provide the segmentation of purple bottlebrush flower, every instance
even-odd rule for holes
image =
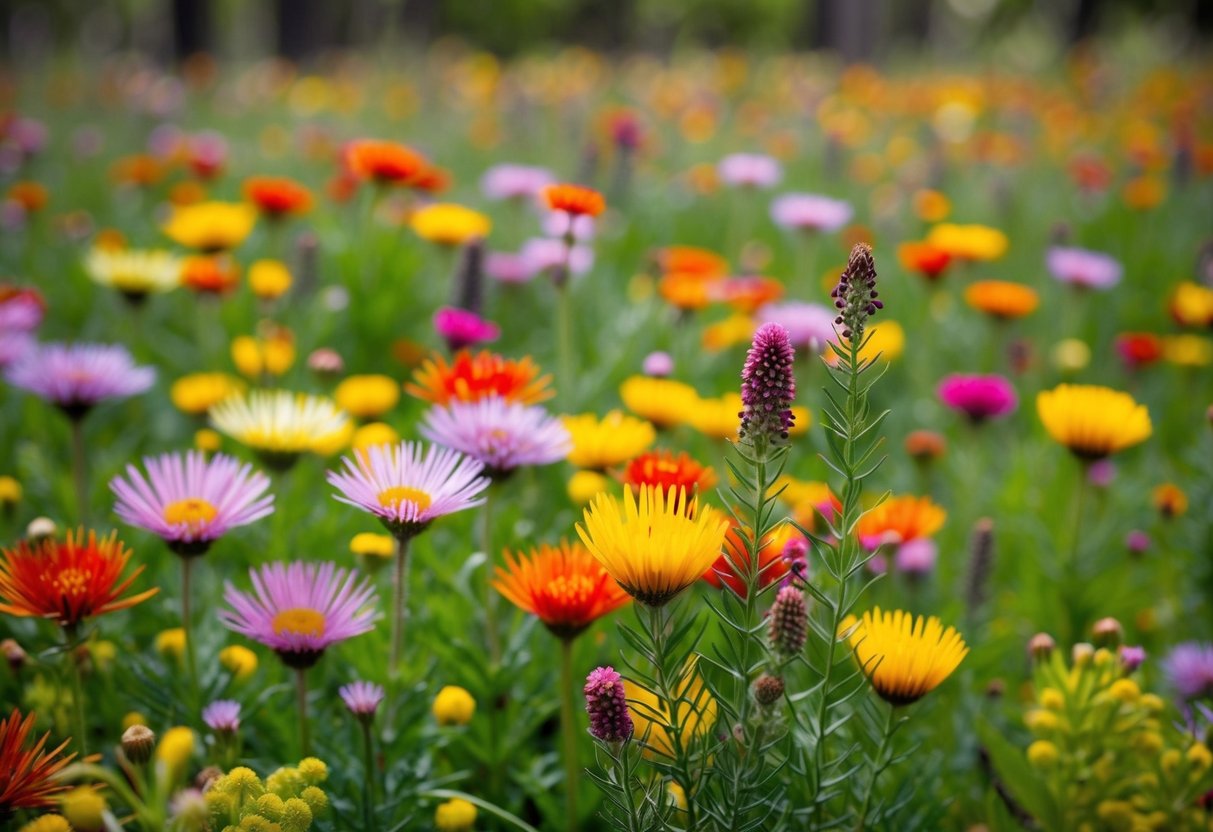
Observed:
[[[778,161],[772,157],[760,154],[736,153],[725,157],[717,164],[717,171],[721,181],[730,186],[760,188],[774,187],[782,178],[782,168]]]
[[[740,438],[762,448],[771,443],[787,439],[789,429],[795,424],[791,408],[796,390],[793,372],[794,352],[786,328],[774,323],[761,325],[755,334],[743,368],[741,394],[744,409],[741,413]]]
[[[781,558],[787,566],[787,572],[781,582],[781,586],[797,586],[797,581],[807,581],[809,573],[808,559],[809,543],[804,537],[796,536],[788,539],[781,552]]]
[[[366,681],[356,681],[339,688],[339,695],[349,711],[356,716],[362,719],[372,719],[380,704],[385,697],[385,691],[382,686]]]
[[[847,202],[820,195],[801,193],[793,193],[778,197],[771,204],[770,213],[774,222],[783,228],[795,231],[808,232],[832,232],[844,226],[852,217],[854,213],[852,206]]]
[[[989,419],[1002,417],[1011,413],[1017,408],[1018,400],[1014,387],[1008,379],[996,374],[987,375],[949,374],[938,384],[937,393],[940,399],[947,407],[962,413],[974,424],[980,424]]]
[[[812,353],[818,353],[830,342],[837,340],[834,325],[835,314],[828,307],[818,304],[791,301],[763,306],[758,313],[758,320],[763,323],[777,323],[786,329],[790,340],[794,348],[799,349],[803,348]]]
[[[225,599],[230,608],[221,610],[217,616],[225,626],[274,650],[288,667],[301,669],[313,666],[327,647],[374,629],[376,592],[370,583],[360,581],[357,571],[344,569],[331,562],[298,562],[272,563],[250,570],[253,593],[240,592],[230,581],[225,582]]]
[[[374,445],[342,460],[345,469],[327,472],[327,481],[341,492],[335,499],[374,514],[396,537],[409,538],[423,531],[435,518],[481,505],[489,480],[482,476],[483,464],[449,448],[431,446],[423,451],[422,443],[401,442],[395,445]]]
[[[1178,644],[1162,662],[1163,671],[1181,698],[1188,700],[1213,695],[1213,644],[1192,642]]]
[[[490,200],[531,199],[537,198],[544,187],[556,181],[554,175],[545,168],[507,163],[495,165],[486,171],[480,181],[481,192]]]
[[[660,351],[656,351],[647,355],[643,362],[642,369],[644,374],[651,377],[662,378],[668,377],[673,374],[674,366],[674,362],[672,357],[668,353]]]
[[[1046,254],[1047,268],[1057,280],[1082,289],[1109,289],[1121,280],[1123,269],[1121,264],[1114,258],[1107,254],[1078,248],[1064,247],[1051,247]]]
[[[270,478],[232,457],[219,453],[208,459],[202,452],[191,451],[184,455],[173,453],[143,459],[147,478],[133,465],[128,465],[125,479],[120,475],[111,480],[110,487],[116,496],[115,513],[126,523],[146,530],[162,538],[175,553],[187,556],[203,554],[213,542],[235,527],[249,524],[273,512],[274,496],[266,493],[270,486]]]
[[[800,653],[807,639],[808,625],[808,611],[803,592],[798,588],[791,586],[785,586],[779,589],[768,615],[770,620],[768,632],[769,642],[778,654],[785,656],[792,656]]]
[[[831,294],[838,313],[834,323],[841,328],[841,337],[862,343],[867,320],[883,307],[883,302],[879,300],[876,288],[877,275],[871,246],[865,243],[857,243],[851,250],[847,264]]]
[[[202,712],[202,721],[214,732],[224,734],[233,734],[239,729],[241,708],[240,703],[232,700],[215,700],[205,707]]]
[[[127,397],[141,393],[151,387],[155,378],[155,368],[137,366],[127,349],[119,345],[50,343],[30,349],[6,369],[5,377],[10,384],[28,391],[58,406],[74,418],[80,417],[93,406],[106,400]]]
[[[597,667],[589,674],[583,690],[586,697],[586,708],[590,721],[590,733],[599,740],[610,743],[625,742],[632,736],[634,726],[628,709],[626,695],[620,674],[611,667]]]
[[[473,402],[453,402],[446,407],[434,406],[425,415],[421,432],[427,439],[466,454],[484,465],[487,474],[494,479],[503,479],[519,467],[550,464],[565,458],[571,448],[571,438],[561,420],[553,417],[543,407],[508,401],[496,395]]]
[[[435,312],[433,319],[435,330],[446,342],[451,351],[455,352],[463,348],[494,341],[500,336],[500,327],[471,311],[453,307],[442,307]]]

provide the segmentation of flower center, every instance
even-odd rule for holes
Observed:
[[[63,597],[78,597],[84,594],[91,578],[91,571],[75,568],[66,568],[52,578],[51,584]]]
[[[309,608],[291,608],[278,613],[272,620],[272,626],[276,635],[292,634],[296,635],[318,637],[323,636],[326,628],[326,619],[323,613],[317,610]]]
[[[198,498],[188,498],[168,504],[164,509],[163,514],[165,522],[174,525],[184,524],[194,533],[214,521],[218,513],[217,507],[205,500]]]
[[[393,508],[404,502],[412,502],[420,513],[430,507],[432,499],[429,494],[421,490],[403,486],[394,486],[381,491],[378,495],[379,504],[386,508]]]

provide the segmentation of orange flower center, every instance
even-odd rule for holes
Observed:
[[[77,568],[67,568],[62,570],[50,579],[50,583],[61,596],[68,597],[79,597],[85,594],[92,577],[91,571]]]
[[[410,502],[416,505],[418,511],[425,511],[432,504],[432,499],[429,494],[421,490],[403,486],[394,486],[379,492],[378,497],[379,504],[386,508],[393,508],[404,502]]]
[[[324,614],[319,611],[309,608],[291,608],[280,612],[274,616],[272,623],[273,629],[276,635],[292,634],[306,636],[319,637],[324,634],[327,622]]]
[[[594,583],[589,577],[579,574],[573,575],[559,575],[550,580],[545,588],[551,602],[560,610],[566,610],[586,604],[593,594],[594,588]]]
[[[214,521],[218,513],[217,507],[205,500],[198,498],[189,498],[171,503],[164,508],[163,514],[165,522],[175,525],[184,524],[192,531],[197,531]]]

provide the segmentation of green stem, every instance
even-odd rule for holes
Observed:
[[[485,559],[484,606],[486,639],[492,667],[496,668],[500,664],[501,652],[497,615],[498,608],[497,595],[492,586],[494,569],[492,512],[494,488],[491,484],[485,493],[485,501],[481,509],[480,522],[480,545]]]
[[[364,769],[363,792],[364,824],[364,832],[373,832],[377,829],[374,818],[374,788],[375,770],[373,752],[373,741],[370,718],[360,717],[363,735]]]
[[[83,760],[87,755],[87,724],[85,716],[84,693],[80,663],[76,654],[79,647],[79,633],[77,625],[70,625],[64,629],[65,646],[64,656],[69,666],[68,670],[72,691],[73,707],[77,745],[79,752],[79,759]]]
[[[299,667],[296,671],[296,681],[297,703],[299,722],[299,733],[301,757],[306,757],[310,755],[310,745],[307,706],[307,693],[306,670]]]
[[[612,757],[619,769],[620,787],[625,797],[628,823],[626,832],[644,832],[639,825],[640,820],[636,809],[634,792],[631,785],[632,775],[631,746],[626,742],[617,746],[618,756],[612,753]]]
[[[199,684],[194,636],[191,624],[191,580],[193,557],[186,556],[181,558],[182,595],[181,600],[181,613],[187,663],[188,680],[191,708],[198,703],[198,688]]]
[[[89,513],[88,500],[87,469],[87,459],[85,448],[83,429],[83,416],[70,417],[72,457],[72,469],[78,516],[81,526],[87,526]]]
[[[864,796],[855,826],[856,832],[861,832],[865,827],[875,789],[876,782],[880,774],[888,765],[884,760],[895,726],[896,708],[890,704],[879,747],[873,761],[871,775],[866,786]]]
[[[685,796],[687,821],[684,832],[691,832],[697,828],[694,785],[679,722],[678,705],[681,699],[679,689],[683,668],[677,669],[678,676],[672,680],[668,669],[668,630],[669,619],[668,604],[659,607],[645,606],[649,614],[648,628],[653,650],[657,687],[658,714],[664,714],[667,721],[664,731],[668,738],[677,770],[674,774],[674,779],[683,790]]]
[[[389,669],[389,677],[395,680],[399,677],[403,651],[403,638],[408,614],[407,605],[409,585],[409,573],[407,560],[410,537],[397,537],[396,542],[396,552],[394,560],[393,583],[393,609],[391,627],[391,639]]]
[[[579,827],[578,821],[577,796],[579,781],[573,695],[573,685],[572,638],[561,638],[561,727],[564,744],[565,767],[567,802],[567,829],[571,832],[575,832]]]
[[[574,398],[572,394],[574,380],[573,375],[572,339],[571,278],[566,272],[565,281],[557,286],[557,315],[558,361],[559,376],[558,393],[563,409],[567,412],[571,412],[574,406]]]

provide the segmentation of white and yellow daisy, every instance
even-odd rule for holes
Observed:
[[[182,270],[182,260],[168,251],[153,250],[93,248],[85,259],[85,269],[94,282],[120,292],[127,300],[136,303],[143,301],[149,294],[167,292],[179,286]]]
[[[304,453],[330,454],[347,445],[355,428],[347,415],[331,399],[282,390],[235,394],[214,407],[210,413],[214,427],[252,449],[268,466],[277,470],[286,470]]]

